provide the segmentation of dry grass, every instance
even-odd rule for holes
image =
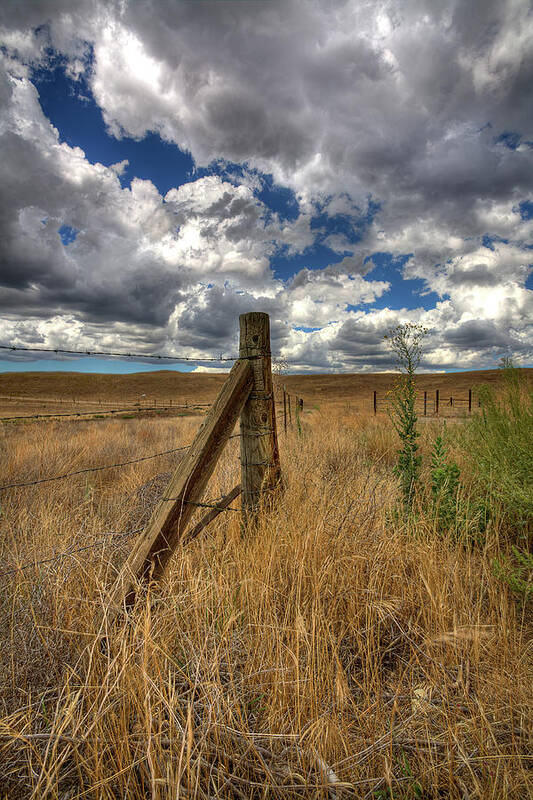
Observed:
[[[530,658],[526,619],[493,574],[490,562],[500,546],[497,521],[488,532],[484,548],[471,549],[436,536],[430,519],[421,514],[415,528],[395,520],[396,481],[392,473],[396,443],[387,419],[355,416],[324,406],[305,415],[303,435],[280,436],[286,491],[275,510],[262,514],[255,530],[241,531],[238,514],[223,513],[200,538],[177,553],[165,585],[142,597],[130,619],[107,631],[104,592],[129,547],[128,541],[106,544],[63,560],[2,578],[0,672],[2,686],[0,784],[2,798],[329,798],[526,798],[532,792]],[[4,493],[1,521],[2,569],[100,539],[101,531],[127,531],[144,522],[178,457],[166,457],[120,469]],[[198,420],[153,419],[24,425],[2,429],[2,479],[26,480],[101,463],[111,463],[190,442]],[[222,458],[207,495],[218,497],[239,481],[235,439]],[[424,427],[425,448],[434,423]]]

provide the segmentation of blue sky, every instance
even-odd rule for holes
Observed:
[[[424,369],[449,370],[492,367],[504,354],[531,365],[531,250],[533,246],[533,113],[520,88],[528,85],[526,53],[531,20],[512,21],[504,9],[469,9],[466,0],[447,0],[438,8],[401,0],[365,16],[356,2],[348,2],[334,19],[322,3],[307,7],[291,0],[282,12],[243,3],[236,18],[228,3],[174,4],[154,0],[150,14],[136,3],[71,3],[65,13],[47,0],[37,6],[2,10],[0,99],[6,124],[0,137],[3,244],[0,253],[1,344],[87,350],[140,350],[201,356],[235,353],[238,314],[255,308],[271,314],[273,352],[290,362],[292,371],[381,370],[394,366],[382,336],[398,322],[419,322],[428,328]],[[144,370],[147,365],[101,359],[57,359],[14,354],[0,362],[0,370],[67,369],[105,372]],[[491,89],[499,70],[502,57],[498,100]],[[419,52],[416,72],[408,54]],[[481,45],[475,30],[487,31]]]
[[[45,115],[59,132],[59,139],[73,147],[82,148],[88,161],[93,164],[99,162],[107,166],[126,159],[130,162],[120,177],[121,186],[129,186],[133,177],[151,180],[162,194],[166,194],[169,189],[193,179],[195,165],[190,153],[184,152],[175,145],[162,141],[160,135],[148,133],[139,142],[127,136],[120,139],[108,135],[101,111],[95,102],[90,87],[84,79],[74,81],[65,74],[65,64],[54,58],[50,68],[38,68],[32,71],[32,81],[39,94],[39,103]]]
[[[174,370],[184,372],[193,371],[194,367],[188,364],[178,364],[174,365],[171,363],[164,365],[134,360],[124,360],[117,358],[96,358],[88,357],[72,358],[68,360],[47,359],[31,360],[22,362],[14,361],[1,361],[1,372],[38,371],[43,372],[70,371],[84,373],[129,374],[137,372],[146,372],[166,370]]]

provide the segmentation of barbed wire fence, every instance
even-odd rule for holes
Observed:
[[[0,345],[1,350],[16,352],[33,352],[85,356],[99,356],[149,360],[204,363],[225,362],[253,362],[261,359],[261,355],[242,353],[238,356],[215,355],[205,356],[175,354],[139,353],[96,350],[78,350],[59,348],[28,347],[16,345]],[[273,364],[274,381],[269,392],[251,392],[249,398],[272,404],[273,415],[275,406],[279,408],[284,434],[295,426],[298,434],[302,435],[303,398],[289,391],[284,381],[289,365],[284,359],[276,358]],[[138,403],[118,408],[99,408],[95,410],[11,415],[0,418],[0,422],[5,423],[30,420],[75,419],[82,418],[109,419],[118,414],[141,414],[147,412],[176,411],[185,409],[189,411],[212,409],[212,403],[188,403],[142,406]],[[19,490],[69,479],[80,475],[118,469],[154,459],[189,451],[192,443],[110,464],[94,465],[56,475],[51,475],[28,481],[9,482],[0,485],[0,495],[9,490]],[[0,579],[49,564],[104,545],[118,546],[124,541],[143,531],[146,527],[136,527],[131,530],[99,532],[94,542],[20,564],[0,573]],[[468,398],[444,397],[437,388],[432,399],[425,390],[418,398],[417,409],[424,415],[438,415],[444,404],[450,408],[466,408],[471,414],[473,406],[473,392],[469,389]],[[163,501],[175,501],[187,506],[209,510],[208,521],[223,512],[238,512],[242,510],[229,504],[240,492],[240,487],[236,487],[229,495],[206,502],[179,497],[162,497]],[[226,439],[271,437],[276,435],[275,415],[271,426],[247,428],[241,419],[241,433],[228,435]],[[378,397],[377,390],[373,391],[373,410],[375,415],[390,409],[390,396]],[[270,457],[262,460],[241,459],[241,469],[272,466]],[[248,495],[259,495],[263,490],[248,489]],[[193,530],[198,532],[206,523],[200,522]],[[274,398],[277,390],[278,399]]]
[[[33,352],[69,355],[117,357],[137,359],[151,359],[201,363],[252,361],[259,359],[260,355],[220,356],[192,356],[164,354],[123,352],[96,350],[77,350],[61,348],[45,348],[14,345],[0,345],[0,349],[13,352]],[[117,414],[186,410],[190,411],[212,408],[210,403],[188,403],[180,404],[158,405],[143,407],[138,404],[114,408],[100,408],[96,410],[48,413],[22,414],[0,417],[0,422],[5,423],[32,420],[74,419],[88,417],[99,419],[108,419]],[[102,546],[118,547],[125,541],[145,530],[145,525],[124,531],[103,531],[98,533],[96,541],[77,547],[72,547],[57,553],[53,553],[41,559],[32,559],[0,572],[0,579],[6,578],[66,559]],[[0,503],[2,494],[10,490],[20,490],[70,479],[80,475],[118,469],[155,459],[188,451],[192,443],[110,464],[93,465],[79,469],[26,481],[14,481],[0,484]],[[240,508],[232,507],[230,503],[240,492],[240,487],[236,487],[229,495],[205,503],[182,498],[164,497],[164,501],[175,500],[195,508],[209,510],[208,521],[223,512],[241,512]],[[283,404],[283,428],[285,432],[292,426],[292,407],[300,430],[299,414],[303,407],[303,400],[289,393],[283,385],[283,399],[276,401]],[[271,437],[276,428],[246,430],[241,427],[241,433],[228,435],[228,439],[240,438],[244,435],[248,438]],[[191,531],[193,538],[208,523],[201,521]],[[269,461],[247,463],[254,467],[267,465]],[[272,405],[274,400],[272,391]]]
[[[0,492],[15,489],[31,487],[45,483],[54,482],[85,474],[120,468],[188,450],[191,444],[187,444],[148,455],[112,464],[94,466],[72,471],[58,475],[45,477],[30,481],[8,483],[0,486]],[[9,576],[61,560],[109,543],[116,545],[144,530],[144,525],[129,531],[120,532],[100,532],[97,536],[104,537],[90,544],[75,548],[71,548],[43,559],[29,561],[0,573],[0,578]],[[201,508],[212,509],[218,512],[239,512],[240,509],[229,506],[224,507],[216,503],[223,498],[219,497],[208,503],[204,503],[189,501],[182,501],[186,504]],[[233,439],[240,438],[241,434],[233,434],[228,438]],[[267,432],[255,434],[257,436],[264,436]]]

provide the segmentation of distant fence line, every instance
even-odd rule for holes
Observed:
[[[9,395],[0,395],[0,403],[7,402],[17,401],[17,403],[28,403],[32,405],[85,405],[98,406],[98,411],[93,412],[97,414],[101,407],[110,406],[115,405],[120,400],[106,400],[98,396],[92,399],[75,395],[52,398],[39,396],[40,397]],[[134,399],[123,400],[129,403],[128,409],[142,408],[144,410],[150,410],[145,407],[151,403],[157,407],[174,408],[201,407],[207,407],[211,404],[205,403],[201,404],[186,400],[182,403],[173,402],[172,398],[163,396],[159,398],[142,393],[144,394],[137,394]]]
[[[456,397],[442,393],[440,389],[437,389],[431,394],[426,390],[418,394],[416,398],[418,409],[425,417],[429,414],[437,415],[446,408],[462,408],[466,410],[471,414],[474,406],[480,407],[481,403],[479,398],[474,398],[473,389],[469,388],[467,398]],[[391,402],[390,395],[379,399],[377,390],[373,390],[373,412],[375,416],[380,412],[386,412],[391,406]]]
[[[71,412],[41,413],[10,416],[6,417],[0,417],[0,422],[16,421],[34,419],[62,418],[67,417],[84,417],[97,415],[101,417],[121,413],[136,414],[154,411],[184,409],[193,410],[201,408],[208,408],[209,404],[195,404],[173,405],[156,405],[152,406],[146,406],[136,405],[115,409],[101,408],[89,411],[82,412],[74,411]]]

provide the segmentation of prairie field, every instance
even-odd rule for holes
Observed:
[[[306,398],[302,419],[285,433],[277,411],[284,490],[246,527],[235,510],[220,514],[196,539],[179,546],[163,584],[139,592],[135,609],[111,624],[107,615],[106,592],[183,454],[179,451],[125,466],[4,490],[0,493],[0,798],[57,800],[137,798],[280,798],[527,798],[533,794],[531,586],[512,547],[526,553],[531,529],[532,402],[530,389],[522,385],[517,408],[509,401],[448,424],[431,416],[421,426],[422,478],[412,513],[403,513],[396,473],[398,437],[388,416],[371,414],[372,388],[390,388],[391,376],[360,376],[360,393],[320,376],[287,376],[287,389]],[[183,416],[153,413],[131,417],[45,420],[1,425],[0,484],[27,483],[100,465],[112,465],[190,444],[202,419],[200,411]],[[24,415],[72,401],[134,402],[142,394],[210,403],[224,378],[192,375],[187,388],[138,384],[127,395],[122,376],[115,394],[110,380],[58,391],[58,380],[17,379],[3,382],[2,409]],[[461,483],[445,518],[431,494],[431,460],[437,436],[444,436],[448,461],[457,465]],[[206,500],[216,499],[240,482],[238,437],[231,438],[209,484]],[[473,384],[469,373],[458,376],[420,376],[420,387],[450,386],[462,394]]]
[[[0,409],[4,412],[14,409],[19,413],[37,413],[43,408],[82,410],[86,407],[101,411],[108,406],[150,405],[212,403],[225,380],[227,374],[189,373],[167,370],[155,372],[142,372],[124,375],[53,372],[4,373],[0,377]],[[397,373],[317,374],[280,376],[276,378],[278,386],[285,385],[288,391],[303,398],[310,403],[324,403],[355,407],[361,410],[372,410],[372,398],[374,389],[382,399],[392,387],[397,377]],[[417,375],[417,384],[420,391],[434,392],[437,388],[441,390],[443,402],[451,395],[463,398],[468,397],[468,389],[483,384],[497,386],[501,378],[501,369],[490,370],[423,374]],[[533,381],[533,369],[524,369],[523,371]]]

